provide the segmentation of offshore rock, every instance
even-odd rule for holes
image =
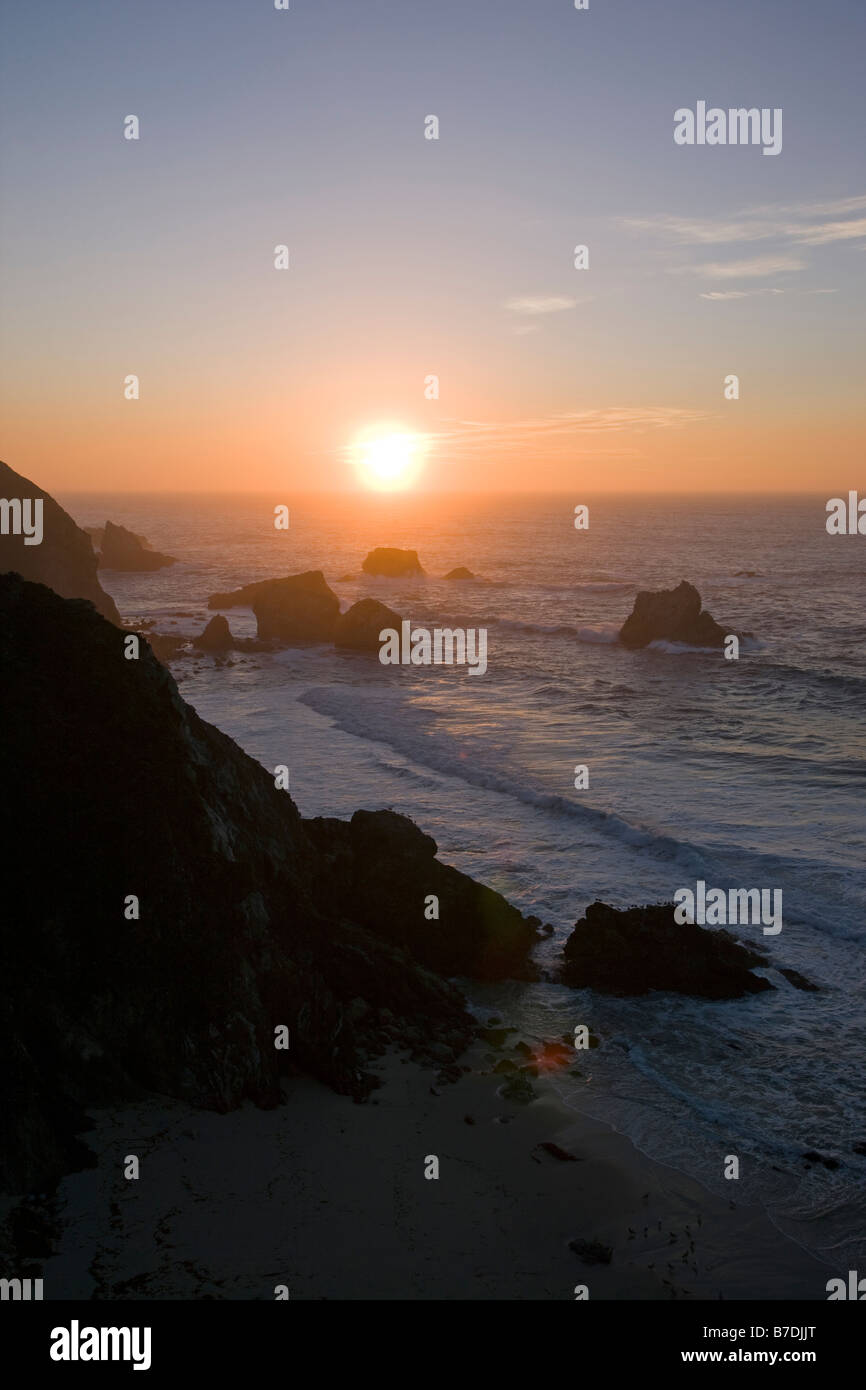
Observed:
[[[632,612],[620,630],[619,639],[625,646],[633,648],[645,647],[652,641],[665,640],[697,647],[722,647],[730,629],[724,629],[702,608],[700,593],[690,584],[683,580],[676,588],[670,590],[638,592]]]
[[[275,640],[282,643],[327,642],[333,639],[339,615],[339,599],[327,584],[321,571],[312,571],[268,582],[253,598],[252,605],[257,621],[257,636],[263,640]]]
[[[414,574],[424,574],[416,550],[379,547],[369,553],[363,562],[362,569],[366,574],[390,577],[397,577]]]
[[[335,646],[373,652],[380,649],[380,632],[387,628],[400,631],[401,616],[379,601],[371,598],[365,598],[355,603],[346,613],[341,615],[337,621],[334,638]]]
[[[585,916],[577,923],[564,948],[563,982],[575,988],[589,987],[610,995],[629,996],[643,995],[652,990],[667,991],[711,999],[729,999],[774,989],[768,980],[752,973],[752,967],[767,965],[766,955],[739,943],[725,930],[708,929],[696,924],[676,924],[673,904],[661,904],[620,910],[597,901],[587,908]]]

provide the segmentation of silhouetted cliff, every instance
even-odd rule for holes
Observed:
[[[35,484],[0,461],[0,499],[42,499],[42,538],[39,544],[25,544],[24,535],[0,534],[0,573],[13,571],[34,582],[45,584],[64,597],[79,597],[89,599],[103,616],[116,623],[121,621],[114,601],[102,588],[97,577],[97,560],[89,535],[79,527],[51,496]]]
[[[393,1039],[451,1069],[473,1028],[458,992],[418,960],[453,968],[523,973],[535,931],[504,900],[434,861],[435,845],[401,816],[305,823],[288,793],[277,789],[272,775],[182,701],[173,679],[141,637],[138,659],[126,658],[131,638],[80,600],[65,600],[45,587],[8,574],[0,577],[0,708],[5,736],[0,745],[4,906],[0,927],[0,1069],[6,1103],[0,1158],[0,1187],[14,1191],[49,1180],[73,1160],[82,1107],[152,1088],[210,1108],[229,1109],[248,1096],[263,1105],[277,1103],[280,1070],[296,1066],[361,1099],[372,1084],[363,1062]],[[442,891],[442,921],[424,920],[425,895]],[[274,1029],[284,1023],[291,1030],[289,1051],[274,1049]]]

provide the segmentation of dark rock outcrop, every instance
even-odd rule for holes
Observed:
[[[101,538],[99,558],[99,568],[130,572],[151,572],[177,563],[174,558],[152,550],[146,540],[120,525],[106,521]]]
[[[445,575],[443,579],[456,581],[463,580],[473,580],[478,577],[472,571],[465,567],[457,567]]]
[[[250,583],[232,591],[219,592],[211,595],[208,600],[208,609],[217,610],[240,606],[252,607],[257,596],[267,591],[271,586],[281,581],[274,579],[269,579]]]
[[[376,935],[404,945],[420,963],[444,975],[463,975],[485,979],[538,977],[528,953],[540,938],[533,924],[498,893],[435,859],[437,844],[408,818],[387,810],[373,812],[360,809],[348,822],[322,817],[304,823],[320,854],[324,870],[319,900],[328,902],[331,915],[347,916]],[[426,901],[431,896],[438,898],[438,920],[425,917]]]
[[[284,643],[325,642],[333,639],[339,613],[339,600],[327,584],[321,571],[313,571],[271,581],[254,596],[252,605],[257,621],[257,636],[263,640],[274,640]]]
[[[457,1056],[474,1029],[458,991],[419,962],[518,968],[528,944],[520,916],[500,898],[433,860],[435,845],[401,817],[363,815],[354,822],[303,822],[288,792],[277,789],[271,774],[188,706],[143,637],[138,660],[124,659],[125,635],[81,600],[64,600],[44,587],[9,574],[0,578],[0,717],[7,735],[0,743],[0,839],[4,853],[4,908],[0,922],[0,1083],[4,1100],[0,1187],[10,1192],[48,1183],[81,1155],[77,1139],[84,1107],[121,1101],[145,1087],[220,1111],[249,1098],[264,1106],[278,1102],[280,1072],[301,1067],[340,1091],[363,1098],[374,1083],[364,1061],[393,1039],[441,1066],[443,1055]],[[442,893],[442,922],[424,922],[426,892]],[[289,1027],[289,1051],[276,1050],[274,1029]]]
[[[368,574],[389,577],[397,577],[414,574],[424,574],[416,550],[385,547],[377,547],[366,556],[362,566],[363,571]]]
[[[590,987],[604,993],[622,996],[644,995],[652,990],[675,992],[710,999],[728,999],[773,989],[769,981],[752,973],[752,967],[767,965],[766,956],[737,942],[728,932],[674,921],[674,904],[661,904],[620,910],[597,901],[589,906],[584,917],[577,923],[564,948],[563,982],[576,988]]]
[[[636,597],[633,609],[620,631],[619,639],[625,646],[633,648],[643,647],[656,640],[666,640],[698,647],[723,647],[725,638],[732,630],[722,628],[701,605],[700,593],[690,584],[683,580],[675,589],[660,591],[640,591]]]
[[[24,545],[24,535],[0,534],[0,572],[13,571],[33,582],[44,584],[63,597],[88,599],[109,622],[120,623],[120,616],[113,600],[102,588],[97,577],[97,560],[88,536],[50,495],[34,483],[15,472],[4,463],[0,463],[0,499],[42,499],[43,537],[39,545]]]
[[[227,619],[222,615],[217,615],[207,623],[203,631],[193,642],[194,647],[203,651],[221,653],[232,649],[235,644]]]
[[[357,602],[338,619],[334,635],[335,646],[371,652],[379,650],[381,644],[379,633],[388,627],[400,631],[401,616],[377,600],[366,598]]]

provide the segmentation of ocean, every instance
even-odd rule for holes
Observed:
[[[782,889],[784,926],[776,937],[746,926],[737,933],[769,950],[772,992],[720,1003],[663,994],[620,1000],[553,984],[463,985],[480,1018],[496,1014],[526,1037],[553,1040],[585,1022],[601,1040],[580,1069],[551,1076],[566,1104],[608,1122],[648,1154],[740,1203],[763,1205],[779,1228],[841,1271],[866,1264],[866,1151],[866,1039],[866,737],[866,537],[827,535],[824,497],[447,496],[125,495],[60,497],[80,526],[119,521],[180,561],[157,574],[100,573],[124,618],[192,637],[208,619],[207,596],[255,580],[320,568],[345,607],[366,594],[378,597],[418,625],[488,629],[488,669],[383,666],[373,657],[321,646],[178,660],[171,666],[184,699],[267,767],[289,766],[292,793],[303,815],[349,816],[357,808],[389,807],[409,815],[437,841],[441,858],[494,887],[556,929],[539,950],[540,965],[551,973],[574,923],[595,898],[618,906],[663,901],[702,878],[709,886]],[[750,633],[737,660],[665,644],[630,652],[614,641],[639,589],[668,587],[688,579],[726,630]],[[360,572],[364,555],[379,544],[417,548],[426,575],[409,579],[370,579]],[[253,613],[237,608],[226,613],[236,636],[255,635]],[[794,967],[821,988],[816,994],[795,989],[775,967]],[[274,530],[273,508],[290,506],[289,531]],[[479,579],[447,582],[443,574],[465,564]],[[589,505],[589,529],[574,529],[574,507]],[[728,1154],[741,1160],[737,1182],[723,1177]],[[589,788],[575,790],[575,767],[589,767]],[[802,1158],[816,1149],[830,1166]]]

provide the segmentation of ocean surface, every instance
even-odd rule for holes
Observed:
[[[609,1122],[651,1157],[687,1172],[738,1203],[760,1202],[781,1229],[826,1259],[837,1274],[866,1266],[866,1157],[853,1149],[866,1138],[866,537],[827,535],[824,497],[565,497],[303,496],[65,495],[60,499],[81,526],[120,521],[180,562],[152,575],[101,572],[125,619],[156,620],[157,631],[194,636],[208,621],[207,596],[258,579],[320,568],[345,607],[366,594],[380,598],[417,625],[488,629],[488,670],[480,677],[460,667],[385,667],[373,657],[312,646],[265,654],[180,658],[172,668],[184,698],[267,767],[289,765],[292,793],[303,814],[348,816],[357,808],[393,807],[435,837],[441,858],[488,883],[556,929],[539,954],[550,971],[572,926],[595,898],[620,906],[664,900],[702,878],[708,886],[782,889],[784,929],[772,937],[749,925],[738,933],[769,949],[773,993],[718,1004],[663,993],[622,1001],[550,983],[465,987],[481,1018],[495,1012],[526,1036],[552,1040],[586,1022],[601,1039],[578,1076],[556,1073],[554,1083],[568,1105]],[[696,584],[708,609],[727,629],[752,633],[738,660],[664,644],[633,653],[614,640],[639,588],[671,587],[682,578]],[[417,548],[426,576],[409,580],[370,579],[360,572],[364,555],[377,544]],[[793,989],[775,966],[794,967],[820,986],[819,994]],[[226,612],[235,635],[255,635],[253,613],[237,608]],[[273,508],[290,506],[290,530],[274,530]],[[444,573],[465,564],[478,581],[444,581]],[[590,505],[589,530],[574,530],[577,503]],[[722,1177],[727,1154],[740,1157],[739,1181]],[[589,788],[574,790],[577,764],[589,765]],[[801,1158],[811,1149],[837,1162],[833,1169]]]

